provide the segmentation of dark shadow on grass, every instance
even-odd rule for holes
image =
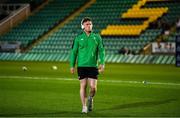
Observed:
[[[168,99],[166,100],[158,101],[154,101],[140,102],[125,104],[121,104],[108,109],[100,109],[100,111],[103,110],[103,111],[106,110],[116,110],[130,108],[145,107],[157,106],[158,105],[165,104],[175,101],[177,101],[177,99]]]
[[[65,111],[60,111],[58,112],[51,112],[47,113],[49,112],[43,113],[24,113],[10,114],[0,114],[0,117],[34,117],[32,116],[41,117],[56,116],[79,116],[80,114],[80,112]]]
[[[159,101],[155,101],[139,102],[126,104],[122,104],[112,107],[113,108],[103,109],[95,110],[95,112],[93,112],[86,114],[81,114],[81,112],[77,111],[78,112],[70,111],[59,111],[55,112],[51,111],[53,112],[36,113],[18,113],[12,114],[14,113],[10,114],[0,114],[0,117],[88,117],[99,116],[103,117],[106,114],[102,114],[98,112],[100,111],[104,111],[103,112],[107,110],[113,110],[126,109],[130,108],[145,107],[157,106],[158,105],[170,103],[178,100],[176,99],[168,99],[166,100]],[[127,117],[129,116],[124,116]]]
[[[49,113],[51,112],[47,113],[49,112],[43,113],[24,113],[10,114],[0,114],[0,117],[87,117],[98,116],[102,116],[101,114],[94,112],[93,111],[86,114],[83,114],[79,111],[75,112],[71,111],[61,111],[57,112],[53,112]]]

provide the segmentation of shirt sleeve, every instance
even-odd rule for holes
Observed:
[[[98,48],[99,56],[100,64],[105,65],[105,50],[104,46],[103,41],[100,35],[98,35],[99,39],[99,43]]]
[[[70,54],[70,66],[71,68],[75,67],[76,60],[78,51],[78,41],[76,37],[73,42],[72,47]]]

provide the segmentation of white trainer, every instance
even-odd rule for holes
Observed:
[[[88,112],[87,107],[88,106],[83,106],[82,111],[82,113],[87,113]]]

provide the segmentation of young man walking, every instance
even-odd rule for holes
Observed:
[[[92,111],[93,109],[93,98],[95,95],[97,88],[97,84],[98,74],[104,71],[105,62],[104,61],[105,55],[105,51],[102,39],[101,39],[100,35],[92,32],[92,28],[93,26],[91,18],[87,17],[86,17],[82,19],[81,23],[81,27],[83,31],[82,33],[75,37],[72,46],[70,58],[70,67],[71,65],[70,71],[73,75],[75,72],[75,65],[77,60],[77,66],[78,78],[80,81],[80,95],[82,106],[82,113],[86,113]],[[87,93],[86,91],[88,83],[89,83],[90,88],[90,92],[88,96],[88,107],[86,103],[87,101]]]

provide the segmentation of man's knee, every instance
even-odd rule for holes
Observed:
[[[86,89],[87,85],[81,85],[80,88],[82,90]]]
[[[90,86],[91,90],[92,91],[96,91],[96,86],[92,85]]]

